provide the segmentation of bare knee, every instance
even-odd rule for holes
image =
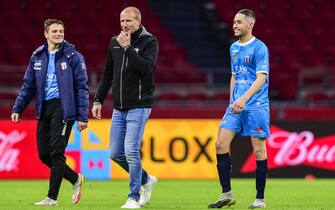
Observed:
[[[231,142],[234,137],[235,133],[229,130],[221,128],[222,129],[219,129],[218,137],[215,144],[216,148],[216,153],[219,154],[229,153],[230,151],[230,146]]]
[[[266,143],[265,139],[255,138],[251,138],[253,147],[253,152],[256,159],[257,160],[263,160],[267,159],[267,156]]]
[[[226,141],[221,141],[217,140],[215,144],[216,148],[216,151],[218,154],[229,153],[230,147],[229,143]]]
[[[254,148],[254,151],[253,152],[255,156],[256,160],[263,160],[267,159],[267,154],[265,149],[259,148]]]

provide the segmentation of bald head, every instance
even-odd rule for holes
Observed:
[[[135,19],[140,22],[141,20],[141,13],[139,9],[135,7],[131,6],[130,7],[126,7],[121,13],[122,16],[122,13],[132,13],[134,18]]]
[[[127,33],[129,32],[132,33],[138,30],[141,26],[141,14],[138,8],[134,7],[127,7],[121,12],[120,17],[120,22],[122,30],[123,31]]]

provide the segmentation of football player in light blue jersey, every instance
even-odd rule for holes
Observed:
[[[255,202],[248,208],[252,209],[259,208],[265,208],[264,192],[268,168],[267,162],[266,139],[269,135],[269,126],[270,120],[268,92],[269,80],[269,54],[268,49],[262,41],[253,36],[252,31],[256,20],[255,13],[249,9],[241,9],[235,16],[233,24],[234,34],[240,39],[230,46],[231,68],[232,74],[230,86],[230,103],[222,120],[216,142],[217,168],[222,189],[222,193],[219,198],[215,203],[209,204],[208,208],[220,208],[224,206],[231,206],[236,202],[232,192],[230,182],[231,165],[230,152],[230,145],[235,135],[246,136],[250,136],[256,161],[256,188],[257,192]]]

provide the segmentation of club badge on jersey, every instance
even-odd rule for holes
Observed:
[[[61,68],[62,70],[66,70],[67,68],[67,63],[66,62],[62,62],[61,64]]]
[[[250,63],[250,56],[248,55],[247,54],[244,58],[244,62],[246,63]]]

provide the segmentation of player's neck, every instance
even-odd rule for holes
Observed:
[[[239,38],[239,43],[245,43],[252,39],[253,37],[254,36],[250,33],[251,34],[246,34],[240,37]]]
[[[50,53],[54,53],[58,51],[60,46],[60,44],[53,44],[55,43],[48,42],[48,50]]]

